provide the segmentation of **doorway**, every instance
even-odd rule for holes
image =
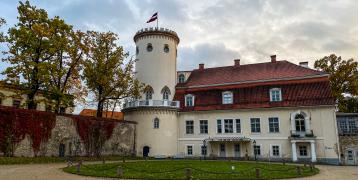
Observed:
[[[237,157],[235,158],[240,157],[240,144],[234,144],[234,156]]]
[[[59,157],[64,157],[65,155],[65,144],[61,143],[59,146]]]
[[[226,157],[226,153],[225,144],[220,144],[220,157]]]
[[[352,150],[347,150],[347,164],[350,165],[354,165],[355,164],[354,161],[354,151]]]
[[[150,146],[144,146],[143,149],[143,157],[148,157],[150,148],[148,147]]]

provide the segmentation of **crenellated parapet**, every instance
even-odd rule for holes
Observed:
[[[149,27],[151,28],[143,28],[136,33],[134,37],[134,40],[136,43],[138,39],[139,40],[143,38],[153,37],[157,37],[161,38],[165,37],[166,38],[170,38],[174,40],[177,44],[181,41],[180,40],[176,32],[172,30],[165,28]]]

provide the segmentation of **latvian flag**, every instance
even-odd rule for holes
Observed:
[[[157,12],[153,14],[151,18],[146,22],[148,23],[152,22],[156,20],[157,20],[158,16],[158,12]]]

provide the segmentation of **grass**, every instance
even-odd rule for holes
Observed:
[[[22,164],[35,164],[54,163],[62,163],[67,162],[67,158],[53,157],[0,157],[0,165]],[[123,159],[123,157],[121,156],[103,156],[99,157],[78,157],[71,159],[74,161],[80,161],[78,160],[87,161],[102,161],[103,159],[106,161],[118,161]],[[141,159],[143,158],[133,157],[125,157],[126,160]]]
[[[117,168],[119,167],[123,168],[123,178],[134,179],[186,179],[186,168],[191,168],[192,172],[192,179],[256,179],[256,168],[260,169],[261,173],[260,179],[271,179],[290,178],[308,176],[316,174],[320,171],[316,167],[311,173],[309,166],[305,167],[301,166],[302,170],[302,175],[297,175],[296,165],[285,165],[273,163],[240,162],[236,161],[210,161],[188,160],[162,160],[158,161],[141,161],[121,163],[94,164],[88,165],[83,165],[80,170],[80,175],[102,177],[117,177]],[[76,166],[68,167],[62,169],[66,172],[76,174]],[[234,171],[232,168],[234,165]]]

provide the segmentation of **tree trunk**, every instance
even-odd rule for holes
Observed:
[[[35,96],[35,93],[33,92],[30,93],[26,96],[28,97],[28,101],[27,108],[30,109],[36,109],[36,104],[34,100]]]

